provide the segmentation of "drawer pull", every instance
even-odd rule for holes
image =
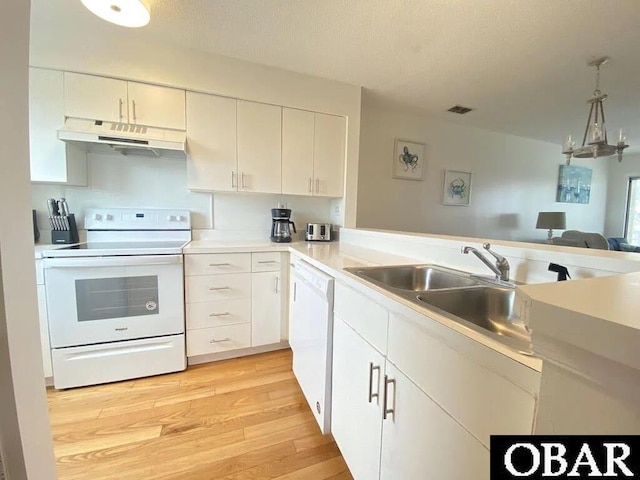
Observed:
[[[221,313],[212,313],[208,316],[213,317],[227,316],[231,314],[228,312],[223,312]]]
[[[210,344],[219,343],[230,341],[230,340],[228,337],[223,339],[218,340],[212,339],[210,340]]]
[[[376,393],[373,393],[373,374],[374,370],[378,370],[378,376],[380,371],[380,366],[374,366],[372,362],[370,362],[369,367],[369,389],[368,400],[370,404],[374,398],[379,398],[379,380],[377,383],[378,387]]]
[[[279,263],[276,261],[271,260],[267,261],[258,261],[259,264],[270,264]]]
[[[383,410],[383,419],[385,420],[387,419],[387,415],[391,414],[395,416],[395,399],[394,402],[394,408],[388,408],[388,384],[394,384],[394,396],[395,394],[395,383],[396,383],[395,379],[389,379],[386,374],[384,377],[384,387]]]
[[[207,266],[212,267],[216,267],[229,266],[232,264],[228,263],[211,263]]]
[[[230,287],[224,286],[226,287],[209,287],[209,290],[212,291],[230,290]]]

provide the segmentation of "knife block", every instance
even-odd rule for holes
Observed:
[[[52,244],[72,244],[79,243],[79,237],[76,223],[74,214],[70,214],[65,217],[68,223],[69,229],[56,229],[51,231]]]

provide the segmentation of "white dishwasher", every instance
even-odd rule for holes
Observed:
[[[293,293],[289,327],[289,342],[293,352],[293,371],[323,434],[330,434],[331,408],[332,340],[333,334],[333,313],[334,279],[320,270],[297,258],[292,265],[293,271]]]

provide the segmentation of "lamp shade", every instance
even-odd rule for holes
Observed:
[[[143,26],[149,23],[150,17],[149,5],[147,0],[81,0],[85,7],[100,18],[110,22],[121,26],[134,28]]]
[[[537,218],[536,229],[557,229],[562,230],[566,229],[566,212],[539,212]]]

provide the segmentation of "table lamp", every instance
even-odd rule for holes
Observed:
[[[537,218],[536,229],[548,229],[548,235],[547,242],[550,243],[553,236],[553,229],[558,229],[562,230],[566,229],[566,212],[539,212]]]

